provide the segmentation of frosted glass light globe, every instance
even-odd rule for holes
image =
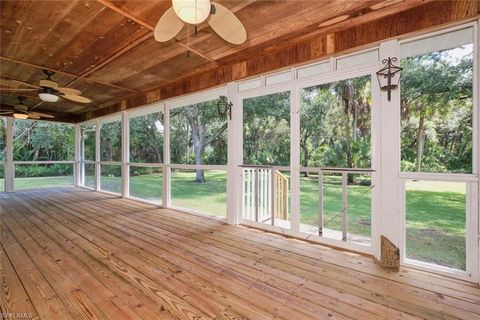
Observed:
[[[47,102],[57,102],[59,98],[59,97],[53,94],[49,93],[39,93],[39,98],[44,101]]]
[[[188,24],[192,24],[196,25],[201,23],[205,21],[208,17],[210,13],[211,7],[210,0],[172,0],[173,7],[175,12],[180,19]]]

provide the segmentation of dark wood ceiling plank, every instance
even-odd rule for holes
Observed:
[[[128,78],[116,83],[120,86],[125,86],[144,91],[157,87],[159,82],[167,83],[171,81],[171,79],[176,79],[182,76],[182,74],[195,70],[200,67],[208,66],[215,69],[216,65],[202,59],[196,55],[192,55],[188,57],[184,54],[180,54],[153,66],[142,70]]]
[[[42,70],[43,69],[49,70],[57,73],[60,74],[66,75],[70,77],[77,78],[82,78],[81,76],[60,70],[47,67],[31,63],[8,57],[2,56],[0,56],[0,60],[8,61],[38,69]],[[89,81],[104,85],[113,87],[119,89],[132,92],[136,92],[136,90],[134,90],[127,88],[120,87],[116,85],[92,79],[88,79]]]
[[[312,38],[303,40],[286,48],[282,48],[275,51],[268,52],[260,56],[251,56],[243,61],[221,66],[198,75],[193,76],[181,81],[174,82],[107,107],[85,115],[84,120],[96,117],[121,110],[135,107],[180,95],[186,94],[224,84],[237,79],[256,75],[280,68],[290,67],[297,64],[303,63],[332,54],[336,54],[354,49],[364,45],[395,37],[427,30],[451,23],[470,18],[478,17],[480,10],[480,2],[473,0],[469,0],[460,5],[455,1],[437,1],[429,2],[410,9],[392,14],[386,17],[380,17],[372,21],[366,21],[359,25],[350,26],[343,29],[317,34]],[[332,53],[327,51],[327,39],[331,35],[334,45]]]
[[[64,49],[56,53],[53,58],[61,70],[76,74],[83,74],[105,60],[143,36],[149,32],[141,26],[119,15],[108,10],[102,10],[97,19],[86,25],[70,43],[66,45]]]
[[[112,10],[123,15],[128,18],[140,24],[152,32],[155,28],[155,26],[148,23],[138,18],[126,10],[119,7],[107,0],[96,0]],[[177,39],[171,40],[178,45],[183,47],[184,49],[188,50],[205,59],[212,62],[216,63],[215,60],[200,52],[186,44]],[[152,34],[153,37],[153,31]]]

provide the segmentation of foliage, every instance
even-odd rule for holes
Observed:
[[[158,112],[156,113],[152,113],[142,116],[135,117],[130,119],[129,124],[130,136],[129,134],[130,152],[130,162],[161,163],[163,162],[163,136],[164,130],[163,117],[163,113]]]
[[[15,120],[13,131],[13,144],[14,152],[13,157],[15,161],[47,161],[74,160],[74,129],[72,125],[39,121],[23,120]]]
[[[15,176],[19,178],[32,177],[48,177],[69,175],[73,175],[73,164],[60,164],[56,163],[54,164],[24,165],[15,165]]]
[[[121,149],[122,151],[121,142],[121,120],[103,123],[100,130],[100,161],[121,161]]]
[[[255,165],[267,165],[288,166],[290,162],[290,96],[289,92],[283,92],[274,94],[246,99],[244,101],[243,110],[244,108],[243,117],[244,163]]]
[[[401,84],[401,139],[402,147],[401,151],[402,171],[445,172],[462,172],[471,173],[472,165],[472,105],[473,57],[472,44],[463,47],[435,52],[402,59],[401,64],[403,68]]]

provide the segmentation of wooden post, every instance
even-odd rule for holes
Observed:
[[[400,265],[400,253],[399,248],[396,247],[389,239],[382,235],[381,238],[381,254],[380,265],[384,268],[393,271],[398,272]]]

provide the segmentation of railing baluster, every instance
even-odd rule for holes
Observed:
[[[271,223],[273,227],[274,223],[274,222],[276,210],[277,197],[276,196],[276,176],[275,171],[274,169],[270,169],[271,173],[271,194],[272,200],[271,219]]]
[[[347,190],[348,174],[344,172],[343,174],[342,172],[342,239],[343,241],[347,241],[347,218],[348,214],[347,205]]]
[[[259,189],[259,169],[257,168],[255,169],[254,180],[254,194],[255,212],[255,221],[258,222],[259,220],[259,197],[258,193]]]
[[[323,197],[323,172],[319,172],[318,175],[318,190],[319,188],[318,197],[318,201],[319,217],[319,221],[318,225],[319,229],[319,236],[323,236],[323,222],[324,216]]]

